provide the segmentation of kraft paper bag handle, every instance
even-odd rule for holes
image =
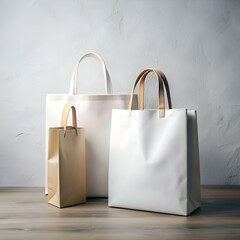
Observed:
[[[131,114],[132,108],[133,97],[135,89],[140,80],[144,79],[142,80],[144,81],[146,77],[150,72],[154,72],[157,77],[159,83],[158,100],[159,98],[158,104],[159,116],[161,115],[163,118],[165,115],[165,108],[164,91],[163,80],[161,79],[161,75],[159,72],[152,68],[146,68],[148,69],[144,69],[138,76],[134,84],[131,95],[128,109],[130,110],[130,114]]]
[[[169,109],[172,109],[172,104],[170,91],[168,82],[166,77],[164,73],[159,69],[154,69],[161,77],[162,80],[165,88],[165,90],[167,94],[168,105]],[[140,82],[139,92],[139,96],[137,97],[139,97],[138,102],[139,100],[139,110],[143,110],[144,108],[144,88],[145,78],[143,79],[142,77],[142,80]]]
[[[71,109],[72,111],[72,126],[76,131],[76,135],[78,135],[77,130],[77,125],[76,108],[72,105],[68,104],[64,106],[62,114],[61,123],[61,127],[63,127],[64,131],[64,136],[65,138],[67,128],[67,124],[70,111]]]
[[[70,95],[74,95],[77,94],[77,87],[78,71],[80,62],[84,59],[90,57],[92,57],[100,61],[102,67],[103,75],[104,73],[105,86],[105,90],[107,95],[112,94],[112,85],[111,80],[109,75],[104,61],[101,56],[95,53],[91,52],[80,57],[78,61],[77,62],[72,75],[70,84],[69,93]]]

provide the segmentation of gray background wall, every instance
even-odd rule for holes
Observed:
[[[240,184],[240,1],[205,0],[199,1],[175,0],[128,0],[124,1],[104,0],[88,0],[82,1],[74,0],[0,0],[0,107],[1,111],[0,124],[0,186],[44,186],[44,144],[45,98],[46,93],[67,93],[72,71],[79,56],[89,51],[96,51],[105,59],[113,82],[115,93],[129,93],[137,74],[145,67],[160,67],[167,75],[172,93],[174,108],[185,107],[197,109],[198,113],[202,184]],[[98,64],[92,60],[84,63],[86,67],[79,80],[80,92],[103,92],[103,83],[96,79],[99,69],[92,71]],[[154,106],[154,99],[150,99],[151,93],[155,93],[155,81],[148,81],[148,106]]]

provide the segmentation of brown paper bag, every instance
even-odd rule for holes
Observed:
[[[85,154],[85,134],[83,128],[77,128],[76,111],[75,107],[70,105],[66,105],[63,110],[61,127],[49,128],[48,169],[48,203],[49,203],[60,208],[82,203],[86,201],[86,177]],[[70,110],[72,110],[72,127],[67,127],[67,121]]]

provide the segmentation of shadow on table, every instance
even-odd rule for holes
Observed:
[[[229,217],[227,216],[236,217],[240,218],[240,200],[238,199],[229,199],[220,198],[216,199],[202,200],[202,202],[201,207],[191,214],[190,216],[196,217],[203,216],[222,216]]]

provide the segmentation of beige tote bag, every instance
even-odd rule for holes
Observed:
[[[74,106],[69,105],[65,105],[62,115],[61,127],[49,128],[48,165],[48,203],[49,203],[60,208],[82,203],[86,201],[86,169],[85,164],[85,134],[83,128],[77,128],[76,110]],[[66,126],[68,117],[70,110],[72,110],[72,127]]]

